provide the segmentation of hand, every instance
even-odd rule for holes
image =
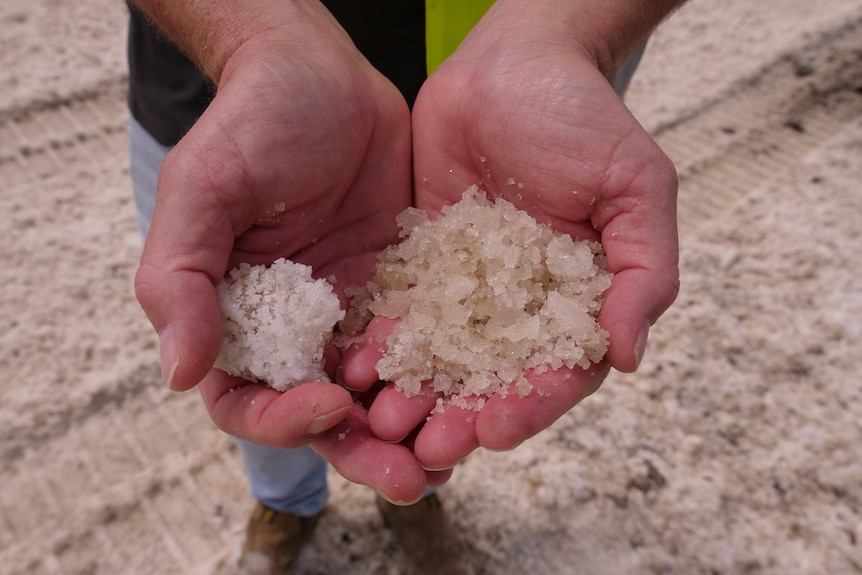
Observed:
[[[396,89],[366,62],[343,31],[323,9],[310,8],[301,23],[293,19],[289,27],[273,26],[244,40],[225,61],[214,100],[200,120],[167,157],[160,173],[157,206],[136,279],[136,295],[160,336],[163,373],[171,388],[184,391],[198,384],[212,418],[219,427],[240,438],[288,448],[311,442],[346,476],[376,488],[392,500],[418,499],[429,480],[406,449],[386,445],[371,436],[363,413],[346,390],[333,384],[310,383],[280,394],[264,386],[237,380],[211,368],[221,346],[221,315],[214,288],[228,270],[241,262],[267,264],[282,256],[312,266],[317,277],[334,278],[336,291],[368,281],[378,250],[397,240],[395,216],[411,202],[411,143],[409,110]],[[349,442],[329,432],[351,421]],[[386,461],[390,474],[371,463]]]
[[[523,400],[514,393],[490,398],[480,413],[451,408],[425,422],[412,444],[417,458],[429,469],[449,469],[479,445],[492,450],[509,449],[545,428],[598,387],[611,367],[627,372],[635,370],[644,352],[648,328],[672,302],[678,290],[677,245],[675,213],[676,175],[672,164],[626,109],[596,65],[596,56],[569,30],[548,19],[533,19],[525,3],[498,3],[452,56],[430,77],[420,92],[413,113],[415,204],[435,215],[443,205],[456,202],[467,186],[479,183],[489,195],[502,197],[549,225],[576,238],[602,241],[614,279],[603,300],[599,321],[610,334],[610,346],[604,362],[587,370],[569,370],[527,375],[535,390]],[[424,421],[433,402],[427,395],[408,399],[391,389],[379,395],[369,414],[372,430],[386,440],[406,436]],[[352,352],[350,376],[365,380],[380,351],[370,343]]]

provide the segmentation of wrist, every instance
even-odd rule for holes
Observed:
[[[209,0],[205,2],[178,2],[174,0],[134,0],[135,4],[151,18],[177,45],[214,83],[218,84],[228,61],[241,47],[259,37],[275,38],[296,45],[297,51],[308,46],[319,47],[321,34],[329,34],[338,42],[350,42],[346,35],[325,7],[318,0],[268,0],[251,3],[240,0]]]

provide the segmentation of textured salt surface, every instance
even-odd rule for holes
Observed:
[[[456,204],[444,208],[441,216],[431,222],[418,210],[409,210],[399,218],[404,240],[382,252],[375,279],[369,286],[374,298],[369,309],[376,315],[401,319],[387,341],[387,350],[377,366],[381,379],[392,381],[409,396],[418,393],[422,382],[428,381],[435,391],[461,398],[507,392],[512,383],[523,396],[531,391],[525,375],[528,371],[589,366],[602,358],[607,348],[607,334],[596,323],[602,294],[611,282],[600,243],[576,241],[541,224],[503,199],[491,201],[473,185]]]
[[[312,278],[310,267],[281,258],[268,266],[243,264],[232,270],[216,289],[222,309],[224,330],[223,346],[214,366],[236,376],[253,381],[262,381],[281,392],[300,383],[316,381],[330,381],[324,370],[324,347],[331,337],[333,328],[344,316],[337,297],[326,280]]]

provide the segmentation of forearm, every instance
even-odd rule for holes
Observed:
[[[133,0],[134,4],[152,19],[205,74],[217,84],[228,60],[242,45],[259,35],[276,32],[287,40],[293,40],[299,45],[308,45],[312,35],[323,30],[340,30],[339,26],[318,0],[258,0],[254,2],[239,0]]]
[[[502,45],[512,40],[558,43],[570,42],[585,50],[605,75],[609,77],[634,49],[640,45],[663,19],[675,9],[685,3],[685,0],[498,0],[483,20],[482,25],[489,25],[497,30],[496,36]]]

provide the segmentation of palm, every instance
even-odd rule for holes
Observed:
[[[480,184],[489,195],[504,197],[539,220],[579,239],[601,239],[615,280],[606,295],[600,322],[612,335],[607,361],[588,371],[560,372],[529,376],[535,388],[543,390],[522,400],[515,395],[492,398],[473,423],[467,412],[451,409],[430,419],[415,438],[415,455],[429,468],[448,468],[478,445],[500,450],[509,448],[541,430],[598,387],[611,366],[628,371],[635,369],[634,343],[645,320],[654,321],[676,294],[675,175],[671,164],[623,106],[606,81],[585,57],[554,45],[513,46],[478,58],[453,58],[428,79],[417,100],[413,117],[416,206],[435,213],[445,204],[455,202],[469,185]],[[422,408],[404,409],[405,398],[390,392],[372,406],[372,429],[384,427],[393,438],[423,421]]]
[[[349,78],[360,75],[353,69],[338,71],[292,67],[282,58],[278,67],[257,55],[253,64],[237,67],[236,73],[224,76],[218,95],[204,118],[179,146],[173,158],[209,157],[209,169],[221,172],[210,180],[220,182],[208,202],[212,215],[207,224],[214,225],[222,246],[231,246],[231,262],[267,263],[284,256],[312,265],[318,275],[335,275],[342,287],[356,276],[367,276],[375,253],[396,239],[394,216],[410,203],[410,146],[409,119],[405,103],[380,77]],[[197,220],[208,220],[199,210]],[[223,259],[211,263],[225,266]]]
[[[159,199],[137,281],[138,295],[154,321],[167,288],[156,281],[177,281],[176,292],[195,292],[196,327],[187,334],[203,351],[197,365],[181,365],[174,382],[177,387],[190,387],[205,374],[220,346],[220,320],[211,285],[218,282],[228,268],[242,260],[257,265],[285,256],[312,266],[318,276],[335,277],[337,290],[368,277],[377,251],[397,238],[393,216],[410,203],[410,149],[409,116],[404,102],[381,76],[342,63],[340,71],[286,61],[280,51],[273,47],[270,52],[255,51],[253,60],[226,69],[216,98],[202,118],[166,159],[160,175]]]
[[[279,46],[271,42],[236,53],[222,75],[218,94],[202,118],[163,163],[156,211],[136,281],[137,295],[157,329],[168,324],[175,335],[180,360],[170,379],[173,389],[188,389],[197,383],[212,418],[223,430],[256,443],[292,447],[311,442],[344,476],[369,485],[395,499],[411,500],[419,497],[432,477],[424,474],[407,448],[373,440],[363,412],[342,386],[311,382],[280,394],[266,386],[239,381],[210,368],[221,345],[221,315],[213,286],[238,262],[269,263],[282,256],[312,266],[317,277],[333,278],[336,290],[368,280],[377,251],[398,239],[394,216],[410,204],[410,119],[406,104],[394,88],[364,62],[351,55],[323,53],[320,60],[291,60],[292,46]],[[322,414],[339,414],[311,433],[304,426]],[[243,393],[231,393],[240,385]]]

